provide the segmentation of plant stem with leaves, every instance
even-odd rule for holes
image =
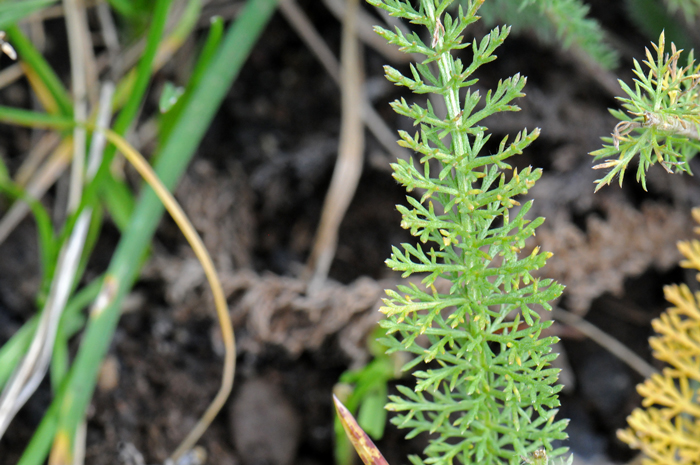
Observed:
[[[655,54],[646,48],[646,60],[642,62],[649,69],[645,71],[636,59],[633,72],[636,76],[633,89],[622,81],[618,81],[628,97],[618,97],[627,113],[614,109],[609,110],[620,121],[615,127],[612,137],[603,138],[604,147],[591,153],[596,160],[604,159],[603,163],[596,165],[595,169],[612,168],[603,178],[596,181],[596,190],[618,178],[621,186],[626,168],[638,154],[639,160],[636,178],[646,190],[646,171],[657,162],[669,172],[684,171],[692,174],[688,163],[700,149],[700,64],[695,63],[693,51],[689,53],[685,67],[679,64],[682,50],[677,50],[672,42],[670,53],[665,52],[665,35],[661,33],[658,44],[652,44]]]
[[[462,43],[464,29],[479,18],[475,15],[483,0],[471,1],[454,16],[446,11],[452,0],[422,0],[417,10],[406,0],[367,0],[371,4],[428,29],[431,44],[426,44],[416,32],[406,34],[375,28],[378,33],[405,52],[425,55],[425,61],[411,65],[410,77],[386,65],[386,78],[419,94],[431,93],[443,97],[448,115],[438,116],[429,102],[425,107],[399,99],[391,105],[397,113],[412,118],[420,130],[413,135],[401,130],[399,144],[420,154],[419,165],[401,159],[393,165],[395,179],[409,190],[421,189],[421,199],[407,196],[408,206],[399,206],[403,227],[421,242],[394,247],[387,265],[406,276],[423,273],[421,285],[400,286],[398,292],[389,290],[382,309],[387,317],[381,324],[388,332],[385,344],[393,351],[404,350],[415,356],[403,369],[421,368],[413,373],[417,381],[415,388],[399,387],[402,396],[393,396],[387,408],[398,413],[393,422],[410,430],[409,438],[424,432],[433,434],[425,451],[425,463],[518,464],[522,458],[544,447],[552,458],[565,452],[565,447],[553,450],[552,441],[565,438],[566,420],[554,420],[559,402],[558,370],[549,365],[558,356],[550,351],[556,337],[539,337],[552,321],[543,321],[536,309],[551,309],[549,302],[561,295],[563,287],[550,279],[534,278],[532,272],[542,267],[551,254],[537,249],[523,255],[526,241],[543,221],[543,217],[530,222],[525,217],[533,202],[520,203],[514,198],[526,194],[542,173],[529,167],[519,172],[506,162],[509,157],[520,154],[538,135],[540,130],[525,131],[486,148],[490,138],[483,120],[497,112],[519,110],[512,100],[523,96],[525,78],[517,74],[501,82],[484,96],[469,87],[478,82],[474,75],[479,67],[496,59],[495,50],[507,37],[509,28],[496,28],[480,41]],[[471,59],[465,63],[455,55],[469,56],[462,49],[470,49]],[[422,460],[412,456],[414,464]]]

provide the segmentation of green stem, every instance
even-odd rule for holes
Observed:
[[[27,127],[44,128],[50,128],[58,130],[64,130],[71,129],[76,125],[71,117],[60,115],[54,115],[46,113],[4,106],[0,106],[0,122],[3,123]]]

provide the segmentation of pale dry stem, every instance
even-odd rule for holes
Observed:
[[[305,13],[298,5],[295,0],[280,0],[279,7],[282,14],[298,35],[324,67],[334,82],[340,86],[340,64],[330,48],[325,42]],[[362,117],[366,127],[375,137],[394,160],[399,159],[410,160],[410,153],[396,143],[396,135],[376,111],[369,100],[365,98],[363,102]],[[383,169],[389,169],[389,162],[383,165]]]
[[[71,177],[68,200],[68,212],[74,212],[80,204],[84,181],[83,177],[86,153],[86,131],[83,125],[87,119],[88,105],[87,98],[86,45],[89,41],[87,27],[80,0],[64,0],[65,19],[68,38],[71,68],[71,76],[74,105],[73,109],[75,121],[79,124],[75,126],[73,133],[73,156],[71,168]]]
[[[362,170],[364,146],[364,133],[361,115],[364,98],[363,91],[362,61],[360,57],[360,48],[356,35],[356,15],[359,8],[358,0],[351,0],[347,3],[342,38],[342,103],[341,130],[338,157],[329,189],[324,204],[320,223],[307,265],[307,274],[311,275],[308,288],[310,293],[317,291],[325,282],[336,250],[339,227],[356,190]]]

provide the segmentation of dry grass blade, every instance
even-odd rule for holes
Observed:
[[[105,128],[109,127],[112,111],[111,103],[116,88],[112,82],[107,82],[103,84],[100,95],[100,104],[98,110],[96,124],[97,128]],[[90,151],[86,173],[87,179],[92,179],[96,174],[102,161],[101,154],[103,153],[106,143],[106,139],[103,132],[95,131],[92,136]]]
[[[59,321],[71,291],[91,220],[92,209],[86,208],[79,216],[68,240],[61,249],[57,263],[55,276],[44,308],[41,314],[40,321],[29,350],[3,391],[0,397],[0,437],[2,437],[13,417],[38,387],[46,373],[54,347]],[[105,114],[110,114],[113,87],[106,85],[100,110],[100,124],[106,124]],[[104,145],[103,141],[91,154],[91,166],[99,165]],[[93,139],[94,144],[99,144],[99,139]]]
[[[334,394],[333,396],[336,412],[345,431],[350,441],[365,465],[388,465],[388,463],[381,453],[370,438],[359,425],[353,416],[350,412]]]
[[[100,26],[100,30],[107,50],[107,54],[109,58],[111,78],[116,81],[122,73],[123,64],[120,54],[121,47],[120,47],[117,29],[111,14],[109,5],[105,2],[100,2],[96,7],[97,16]]]
[[[335,82],[339,84],[341,79],[340,72],[340,67],[333,53],[315,29],[313,24],[298,5],[295,0],[280,0],[279,7],[281,12],[287,21],[293,28],[307,46],[314,54]]]
[[[67,138],[54,152],[50,158],[27,184],[26,194],[39,200],[64,171],[70,158],[72,139]],[[9,235],[30,210],[27,204],[21,201],[16,201],[0,221],[0,243],[4,242]],[[49,92],[36,74],[30,69],[25,66],[20,71],[26,74],[44,108],[56,112],[58,107]],[[160,68],[182,44],[185,36],[175,35],[165,40],[159,49],[154,65],[154,71]],[[77,72],[73,73],[74,87],[74,94],[87,96],[90,90],[85,77],[87,70],[81,73]],[[144,41],[138,46],[132,47],[129,60],[119,55],[119,64],[132,66],[143,49]],[[81,44],[71,48],[71,55],[79,54],[78,48],[91,59],[92,58],[91,43],[83,37]],[[54,11],[58,17],[63,15],[64,7],[57,7]],[[97,69],[97,63],[89,65],[80,65],[87,69]],[[85,20],[84,14],[78,14],[78,21],[84,24]],[[78,80],[82,79],[83,83],[78,85],[79,89],[75,89],[76,75]],[[171,25],[170,29],[176,29],[178,21],[172,20],[175,25]],[[85,121],[85,117],[81,119],[76,112],[76,121]],[[74,132],[82,134],[81,129],[77,126]],[[43,17],[32,17],[32,21],[37,21]],[[86,88],[84,93],[80,88]],[[74,28],[68,27],[69,32]],[[24,172],[23,177],[28,176]]]
[[[84,17],[76,0],[64,0],[65,17],[69,46],[70,55],[72,88],[74,100],[73,107],[74,117],[77,124],[74,129],[73,135],[74,139],[71,173],[71,179],[68,198],[68,211],[73,212],[78,208],[82,195],[86,148],[86,131],[83,125],[87,117],[87,82],[85,52],[88,40],[87,24],[83,22]]]
[[[83,465],[85,462],[86,447],[87,433],[87,423],[84,419],[80,424],[76,432],[73,449],[73,465]]]
[[[83,248],[88,229],[91,211],[87,210],[80,215],[69,239],[61,250],[57,264],[55,278],[51,285],[51,289],[41,316],[40,322],[29,350],[3,391],[0,397],[0,438],[4,433],[14,416],[38,387],[46,372],[51,356],[61,313],[68,299]]]
[[[51,131],[46,133],[41,136],[36,144],[32,148],[29,153],[24,159],[17,171],[14,178],[15,183],[19,186],[25,186],[43,161],[47,157],[49,153],[55,149],[61,138],[59,133]]]
[[[4,88],[8,86],[23,76],[24,72],[20,64],[16,63],[0,71],[0,89]]]
[[[321,287],[325,281],[336,250],[339,227],[356,190],[362,170],[364,146],[364,130],[361,117],[363,100],[362,63],[360,56],[360,49],[355,30],[356,15],[359,8],[358,0],[351,0],[346,11],[342,37],[342,110],[339,152],[329,190],[325,199],[320,223],[312,251],[307,264],[307,272],[311,275],[308,292],[313,293]]]
[[[221,284],[211,259],[198,234],[177,202],[158,178],[144,158],[120,136],[112,131],[108,130],[104,131],[106,137],[129,161],[155,192],[182,232],[202,265],[213,295],[225,348],[224,372],[222,378],[222,384],[217,394],[206,411],[188,435],[173,453],[170,459],[174,462],[193,447],[224,405],[232,389],[235,370],[236,353],[234,335],[226,300]]]

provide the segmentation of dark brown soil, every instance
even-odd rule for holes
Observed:
[[[211,464],[327,464],[333,461],[332,388],[344,370],[368,360],[363,340],[377,318],[382,288],[395,285],[399,278],[384,267],[392,245],[412,240],[400,227],[395,204],[405,202],[403,190],[392,180],[382,146],[368,134],[365,167],[358,191],[341,228],[337,255],[330,272],[332,281],[319,297],[304,296],[304,284],[297,278],[311,247],[336,154],[339,130],[340,96],[337,87],[278,13],[268,26],[218,114],[177,194],[213,255],[224,280],[239,345],[237,378],[232,399],[201,441]],[[610,134],[615,122],[606,109],[617,104],[595,74],[570,53],[541,43],[530,33],[508,39],[498,52],[499,59],[479,71],[481,89],[493,88],[499,80],[518,72],[529,77],[521,112],[493,117],[488,121],[493,143],[524,128],[542,127],[542,136],[514,164],[544,167],[545,173],[531,193],[536,200],[532,214],[548,218],[536,236],[538,244],[556,253],[543,272],[568,286],[559,306],[578,313],[650,360],[646,338],[651,334],[650,321],[664,309],[662,285],[689,279],[677,266],[676,240],[691,237],[690,208],[700,200],[698,184],[692,176],[670,176],[657,167],[649,173],[649,192],[644,192],[630,175],[623,188],[609,186],[593,196],[593,181],[601,175],[592,171],[589,152],[600,147],[600,137]],[[142,274],[119,326],[89,414],[86,464],[118,464],[125,444],[141,452],[147,464],[162,462],[189,430],[217,391],[221,373],[221,345],[202,275],[179,232],[169,220],[164,220],[156,237],[153,257]],[[571,418],[569,445],[582,460],[625,461],[634,455],[614,435],[639,400],[634,387],[642,378],[604,349],[562,325],[555,325],[566,360],[561,416]],[[0,342],[4,342],[33,313],[38,271],[34,225],[27,219],[0,249]],[[640,58],[649,41],[626,20],[622,3],[596,0],[593,9],[622,51],[619,75],[629,83],[632,53]],[[15,463],[51,399],[47,381],[14,421],[0,445],[0,464]],[[409,129],[411,122],[393,115],[387,103],[406,93],[382,81],[383,58],[366,49],[366,73],[376,107],[391,128]],[[400,432],[391,426],[379,445],[391,464],[408,463],[407,453],[420,453],[423,437],[406,444]],[[320,2],[300,2],[333,49],[338,50],[340,25]],[[0,127],[11,170],[31,144],[29,131]],[[90,269],[91,276],[105,269],[119,235],[107,225]],[[18,83],[0,95],[3,104],[26,105],[28,90]],[[178,74],[174,63],[159,73],[154,87]],[[472,33],[482,36],[486,26],[477,24]],[[53,46],[47,54],[66,53]],[[60,26],[49,30],[60,36]]]

